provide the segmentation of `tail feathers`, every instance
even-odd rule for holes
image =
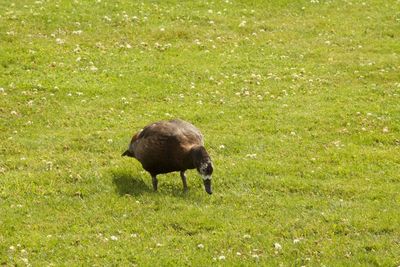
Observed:
[[[134,155],[131,151],[127,150],[120,156],[123,156],[134,157]]]

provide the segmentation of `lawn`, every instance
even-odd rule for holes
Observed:
[[[0,1],[0,264],[7,266],[161,266],[231,266],[267,265],[276,266],[399,266],[400,260],[400,2],[395,0],[203,1],[62,1]],[[121,157],[133,134],[152,121],[179,118],[192,122],[204,133],[207,150],[214,161],[213,196],[204,191],[202,180],[196,171],[188,171],[189,192],[183,192],[179,173],[159,175],[159,192],[152,192],[151,178],[134,159]]]

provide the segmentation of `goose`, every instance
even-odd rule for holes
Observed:
[[[188,190],[185,171],[189,169],[196,169],[202,177],[205,189],[208,194],[212,194],[211,180],[213,171],[213,165],[211,159],[204,146],[204,142],[203,135],[195,126],[188,122],[178,119],[166,121],[159,121],[148,125],[138,132],[133,136],[127,150],[121,155],[135,158],[140,162],[145,170],[151,174],[153,189],[157,191],[158,182],[157,175],[172,172],[179,171],[182,180],[184,192]]]

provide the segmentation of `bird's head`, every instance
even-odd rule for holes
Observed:
[[[207,152],[203,146],[198,146],[200,147],[193,148],[192,151],[193,163],[199,173],[202,177],[205,188],[205,190],[208,194],[212,194],[211,180],[212,178],[213,169],[213,165],[210,157]]]

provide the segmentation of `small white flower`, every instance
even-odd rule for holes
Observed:
[[[57,38],[56,41],[56,43],[60,45],[65,43],[65,41],[63,39],[59,38]]]
[[[301,239],[296,238],[296,239],[293,240],[294,245],[295,244],[300,243]]]
[[[138,236],[138,234],[136,233],[134,233],[130,235],[132,238],[137,238]]]
[[[163,32],[165,31],[165,28],[162,27],[161,29],[160,27],[160,31]]]
[[[256,158],[257,156],[257,154],[246,154],[246,157],[249,158]]]
[[[282,246],[278,243],[274,243],[274,246],[275,250],[282,250]]]
[[[219,149],[225,149],[225,146],[223,144],[219,146]]]
[[[224,260],[227,258],[223,255],[221,255],[217,258],[220,260]]]
[[[74,53],[78,53],[81,52],[81,49],[79,45],[76,45],[76,46],[73,51]]]
[[[335,145],[336,147],[340,147],[341,145],[341,141],[339,140],[334,141],[332,142],[334,146]]]
[[[200,249],[203,249],[204,247],[204,245],[203,244],[199,244],[196,246]]]
[[[11,246],[10,245],[9,250],[14,251],[15,249],[15,247],[14,246]]]
[[[251,235],[247,234],[246,234],[242,237],[246,239],[252,238],[251,237]]]
[[[389,131],[388,127],[384,127],[382,131],[384,133],[388,133]]]
[[[252,257],[256,259],[259,259],[259,255],[256,254],[252,254]]]
[[[245,27],[247,22],[246,21],[242,21],[239,25],[239,27]]]
[[[156,246],[159,247],[164,246],[160,243],[157,243]]]
[[[91,71],[95,72],[99,69],[97,67],[93,66],[91,66],[90,69]]]
[[[239,256],[243,255],[239,252],[236,252],[237,257],[238,256]]]
[[[18,113],[17,112],[13,110],[12,112],[11,110],[11,115],[17,115]]]
[[[113,235],[113,236],[110,237],[111,240],[116,241],[118,240],[118,237]]]
[[[47,161],[46,164],[46,170],[50,171],[51,169],[52,171],[53,163],[51,161]]]
[[[113,140],[112,139],[108,139],[107,142],[109,143],[113,143]]]
[[[75,30],[77,31],[73,31],[72,34],[79,35],[82,33],[82,30]]]

